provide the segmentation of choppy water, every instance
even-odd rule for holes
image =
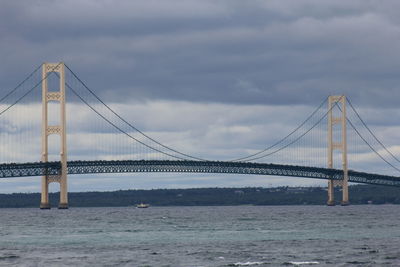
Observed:
[[[10,209],[0,209],[0,265],[9,266],[283,266],[309,265],[319,266],[400,266],[400,206],[384,205],[380,206],[351,206],[347,207],[307,206],[269,206],[259,207],[249,206],[227,207],[152,207],[147,209],[125,208],[72,208],[68,210]]]

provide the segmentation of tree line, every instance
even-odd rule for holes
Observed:
[[[277,187],[271,188],[249,187],[243,188],[207,188],[173,189],[131,190],[123,190],[108,192],[75,192],[69,193],[69,203],[70,207],[102,207],[133,206],[139,203],[147,203],[153,206],[191,206],[226,205],[322,205],[326,204],[327,196],[326,188],[320,187]],[[364,185],[351,185],[349,189],[350,200],[351,204],[383,204],[387,203],[396,204],[400,204],[400,188],[392,187]],[[0,194],[0,208],[9,208],[38,207],[40,200],[40,193],[14,193],[12,194]],[[56,207],[59,201],[59,193],[49,193],[51,205]],[[337,188],[335,191],[335,199],[340,201],[341,197],[341,193]]]

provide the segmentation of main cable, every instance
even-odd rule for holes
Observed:
[[[0,116],[1,116],[7,111],[17,104],[18,103],[24,98],[37,88],[43,81],[49,77],[49,75],[50,75],[54,73],[53,70],[54,70],[62,63],[58,63],[54,68],[52,68],[51,72],[47,72],[47,74],[37,83],[29,90],[19,98],[13,103],[6,108],[0,112]]]
[[[265,155],[254,158],[248,159],[244,161],[246,162],[263,158],[267,157],[276,153],[284,149],[293,144],[299,140],[317,126],[328,114],[334,107],[334,106],[338,106],[337,102],[335,102],[335,104],[331,106],[331,108],[317,121],[314,125],[301,135],[295,139],[291,142],[284,146],[276,150]],[[343,96],[343,95],[339,98],[339,102]]]
[[[372,146],[361,134],[356,128],[352,122],[351,121],[351,120],[346,117],[347,122],[348,122],[355,131],[360,138],[368,145],[369,148],[385,162],[390,166],[396,170],[400,172],[400,169],[395,166],[388,161],[375,149]],[[342,112],[343,112],[341,108],[338,105],[339,110]]]
[[[393,159],[394,159],[398,162],[400,162],[400,160],[394,155],[388,149],[376,136],[371,130],[365,122],[361,117],[354,107],[349,99],[348,98],[348,102],[350,106],[357,116],[364,126],[374,138],[384,149],[388,154],[390,154]]]
[[[243,157],[231,160],[229,161],[240,161],[248,159],[263,153],[278,145],[284,141],[296,132],[306,123],[318,112],[325,103],[326,102],[328,98],[325,98],[321,104],[303,121],[300,125],[293,130],[287,135],[283,138],[270,146],[260,151],[250,155]]]
[[[400,172],[400,169],[396,167],[388,161],[377,151],[373,148],[359,132],[355,127],[352,122],[348,119],[347,120],[352,127],[363,141],[369,146],[372,151],[376,154],[384,161],[389,165],[396,170]]]
[[[13,93],[17,90],[29,79],[38,71],[43,64],[40,65],[30,74],[14,88],[10,91],[4,96],[0,99],[0,103]]]
[[[201,161],[205,161],[207,160],[198,157],[192,156],[174,149],[167,146],[159,142],[146,134],[134,126],[117,113],[89,88],[67,65],[65,65],[66,67],[72,74],[84,87],[87,90],[101,103],[111,112],[117,117],[130,127],[144,136],[155,143],[171,151],[186,157],[197,160]]]
[[[122,129],[112,122],[99,112],[82,97],[70,86],[67,84],[66,84],[69,89],[84,103],[98,115],[104,120],[107,122],[119,131],[135,141],[145,146],[146,147],[163,154],[174,158],[182,160],[186,160],[185,158],[179,157],[165,152],[146,144],[134,137],[130,134]]]

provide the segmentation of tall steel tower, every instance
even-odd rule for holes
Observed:
[[[49,183],[56,182],[60,184],[60,200],[58,208],[61,209],[68,209],[67,176],[67,157],[66,134],[66,108],[65,104],[66,100],[65,93],[65,67],[63,62],[58,63],[44,63],[42,69],[42,147],[42,154],[41,158],[42,162],[48,162],[48,139],[49,135],[55,134],[60,136],[61,147],[60,152],[61,171],[59,175],[46,175],[42,177],[42,188],[40,209],[50,209],[49,196]],[[60,113],[60,121],[58,125],[49,125],[48,118],[48,104],[51,100],[59,103]],[[58,88],[53,88],[49,93],[48,82],[48,78],[52,72],[57,73],[59,77],[59,84]]]
[[[348,172],[347,149],[347,141],[346,126],[347,122],[346,111],[346,99],[345,94],[341,96],[329,96],[328,105],[328,168],[333,168],[333,154],[334,150],[339,150],[341,151],[343,174],[343,180],[335,180],[331,179],[328,183],[328,200],[327,204],[331,206],[335,205],[334,196],[334,186],[342,186],[342,200],[341,205],[349,205],[348,188]],[[334,126],[336,124],[340,126],[341,130],[341,135],[340,142],[334,142],[333,138]],[[340,117],[333,117],[333,109],[334,105],[338,105],[340,109],[341,115]]]

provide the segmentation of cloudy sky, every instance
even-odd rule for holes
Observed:
[[[213,159],[233,159],[264,148],[292,130],[330,94],[346,94],[376,134],[395,154],[400,156],[397,135],[399,128],[400,70],[400,2],[360,0],[340,1],[295,0],[259,1],[189,1],[161,1],[71,1],[51,0],[27,1],[0,1],[0,98],[42,62],[64,61],[106,102],[141,130],[168,145],[190,154]],[[246,176],[159,174],[141,174],[125,176],[74,176],[70,178],[71,191],[141,188],[221,186],[325,185],[325,181]],[[39,192],[39,178],[16,178],[1,181],[0,192]],[[82,128],[88,118],[83,108],[75,108],[82,115],[73,121],[69,118],[70,129]],[[40,115],[30,114],[25,120],[36,119],[40,121]],[[82,144],[70,142],[71,151]],[[70,158],[79,158],[81,154],[77,153]],[[91,141],[88,135],[81,140]],[[2,154],[9,152],[3,147]]]

